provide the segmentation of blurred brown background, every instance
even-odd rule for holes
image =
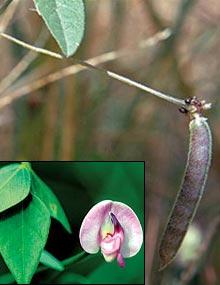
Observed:
[[[184,284],[180,272],[189,268],[189,263],[183,268],[177,263],[163,274],[157,274],[158,262],[157,249],[160,236],[180,183],[186,161],[188,145],[188,118],[179,112],[177,107],[120,82],[106,77],[95,71],[87,70],[61,79],[36,90],[20,97],[1,109],[0,118],[0,155],[3,160],[145,160],[147,165],[146,182],[147,198],[146,228],[147,232],[146,247],[146,284]],[[218,224],[215,220],[219,210],[220,158],[219,100],[220,50],[220,0],[153,0],[85,0],[87,18],[85,36],[75,58],[85,60],[109,51],[115,51],[121,48],[132,48],[135,52],[101,66],[179,98],[195,96],[213,103],[213,107],[207,114],[213,135],[213,161],[205,193],[195,218],[204,242],[207,239],[207,256],[201,255],[200,260],[204,260],[204,264],[197,262],[191,266],[195,271],[185,284],[220,284],[220,267],[219,234],[216,234]],[[35,43],[45,25],[33,9],[34,5],[32,1],[22,0],[6,32],[29,43]],[[61,61],[39,54],[14,83],[0,93],[0,105],[4,97],[27,85],[31,86],[38,79],[72,64],[67,60]],[[28,51],[1,38],[0,90],[4,79]],[[138,42],[151,36],[167,27],[171,28],[173,32],[172,37],[144,49],[137,49]],[[45,48],[60,52],[54,40],[43,31],[44,40],[39,39],[41,45],[46,41]],[[213,229],[213,235],[210,243],[208,235]]]

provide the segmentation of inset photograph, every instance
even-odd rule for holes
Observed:
[[[0,162],[0,194],[1,198],[0,217],[0,284],[136,284],[144,284],[144,234],[145,166],[144,162]]]

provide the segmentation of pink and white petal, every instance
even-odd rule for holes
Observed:
[[[108,237],[101,241],[100,245],[101,249],[102,252],[108,255],[119,251],[121,244],[121,240],[119,236],[115,236],[117,237]]]
[[[102,252],[104,258],[106,262],[112,262],[117,256],[117,252],[113,253],[114,254],[106,255],[106,254]]]
[[[121,253],[118,253],[117,257],[117,261],[120,267],[125,267],[125,262],[123,257]]]
[[[105,239],[105,237],[109,234],[114,234],[115,228],[114,229],[114,224],[112,223],[110,215],[108,215],[103,222],[103,223],[100,229],[100,233],[101,239]]]
[[[127,257],[125,258],[131,257],[137,254],[141,247],[143,242],[143,233],[141,225],[139,219],[131,208],[125,204],[120,202],[113,202],[111,209],[111,212],[116,216],[124,231],[124,241],[123,243],[120,251],[123,257]]]
[[[87,252],[92,254],[98,252],[100,247],[99,232],[102,225],[105,219],[109,214],[113,202],[110,200],[105,200],[93,206],[87,214],[84,219],[81,226],[79,236],[81,245],[83,249]]]

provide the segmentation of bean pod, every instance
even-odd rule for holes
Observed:
[[[178,194],[170,215],[167,225],[163,234],[159,249],[160,265],[159,270],[163,270],[174,258],[182,242],[190,224],[194,216],[204,191],[205,184],[206,182],[211,160],[212,142],[210,129],[206,118],[197,113],[193,114],[193,115],[189,125],[190,137],[189,149],[187,163],[185,171],[180,190]]]

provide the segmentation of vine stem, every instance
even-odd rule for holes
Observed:
[[[70,266],[75,263],[80,262],[84,259],[83,258],[87,256],[87,253],[84,251],[83,251],[73,256],[68,258],[61,261],[60,262],[65,268],[65,269],[69,266]],[[9,284],[14,282],[15,280],[13,276],[10,272],[9,272],[0,276],[0,283],[3,284],[7,282]],[[36,271],[35,274],[38,273],[51,269],[51,268],[44,265],[40,265]]]
[[[106,71],[107,74],[111,77],[127,84],[138,88],[151,94],[167,101],[178,105],[185,105],[185,101],[184,100],[175,98],[169,95],[156,90],[151,88],[147,86],[132,80],[123,76],[122,76],[110,71]]]
[[[156,90],[149,87],[145,85],[130,79],[124,76],[118,74],[111,71],[96,67],[85,61],[79,61],[79,65],[80,64],[91,69],[95,69],[96,70],[104,73],[110,77],[122,82],[126,83],[128,85],[135,87],[153,95],[160,98],[172,103],[179,105],[185,105],[185,101],[181,99],[178,99],[174,97]]]
[[[111,71],[99,68],[87,62],[83,61],[74,60],[73,59],[74,63],[79,64],[89,69],[94,69],[98,71],[100,71],[110,77],[122,82],[126,84],[137,88],[153,95],[172,103],[179,105],[185,105],[185,104],[184,100],[175,98],[175,97],[169,95],[156,90],[145,85],[137,82],[124,76],[118,74]],[[50,51],[42,48],[36,47],[26,43],[26,42],[20,40],[3,32],[0,32],[0,36],[9,40],[25,48],[35,51],[35,52],[44,54],[58,59],[62,59],[64,58],[61,54]]]
[[[33,46],[24,42],[3,32],[0,33],[0,34],[2,37],[7,39],[19,45],[36,52],[38,53],[42,53],[43,54],[48,55],[55,58],[61,59],[65,58],[60,54],[56,53],[45,49]]]
[[[40,53],[37,53],[32,50],[27,54],[7,76],[0,81],[0,108],[1,108],[9,104],[15,99],[19,97],[23,96],[40,88],[46,85],[61,79],[68,76],[75,74],[84,70],[88,68],[78,64],[78,65],[75,64],[68,66],[53,73],[51,73],[41,78],[36,79],[35,81],[29,82],[20,87],[15,90],[6,92],[6,94],[3,94],[5,90],[7,90],[21,74],[25,69],[36,57]],[[95,66],[104,63],[118,59],[138,52],[139,50],[154,46],[161,41],[165,40],[171,36],[171,29],[167,28],[161,31],[160,31],[148,38],[140,41],[135,48],[123,48],[113,51],[107,52],[102,54],[86,60],[88,64],[89,63]],[[38,40],[36,43],[39,44]]]

